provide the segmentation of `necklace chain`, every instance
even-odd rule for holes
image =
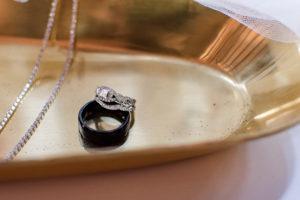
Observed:
[[[58,0],[53,0],[52,4],[50,5],[52,6],[50,12],[49,16],[48,21],[44,35],[43,40],[35,65],[31,74],[23,89],[7,112],[6,113],[3,119],[1,120],[0,125],[0,132],[2,132],[2,131],[20,104],[20,103],[29,90],[32,85],[34,79],[40,66],[41,61],[49,39],[51,34],[54,22],[55,16]]]
[[[72,16],[70,28],[70,35],[68,51],[66,60],[64,68],[57,82],[55,87],[47,101],[44,105],[42,109],[32,124],[21,139],[15,146],[6,156],[4,160],[8,161],[13,159],[22,149],[29,140],[35,131],[38,127],[41,121],[54,101],[62,85],[66,75],[71,65],[73,59],[74,53],[75,40],[77,19],[78,3],[79,0],[73,0],[72,11]],[[53,0],[48,22],[43,41],[37,61],[33,71],[26,85],[21,93],[18,97],[15,103],[10,109],[8,113],[12,112],[13,113],[21,100],[24,96],[30,87],[39,67],[43,53],[47,45],[47,42],[49,39],[53,25],[55,14],[56,9],[58,0]],[[10,118],[11,114],[7,117]],[[7,123],[7,119],[5,123]]]

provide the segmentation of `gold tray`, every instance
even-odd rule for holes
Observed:
[[[178,160],[208,153],[248,140],[270,135],[297,123],[300,119],[299,48],[297,44],[285,44],[269,40],[224,15],[204,7],[192,1],[182,0],[146,1],[140,0],[113,1],[109,0],[100,1],[81,1],[78,29],[78,38],[76,59],[56,100],[32,138],[13,162],[0,164],[0,180],[53,176],[95,172],[143,166]],[[19,17],[0,25],[0,71],[0,91],[1,97],[0,113],[2,117],[23,86],[31,72],[39,49],[40,40],[44,27],[40,22],[46,22],[49,5],[36,0],[32,0],[25,4],[18,4],[12,1],[1,2],[0,22],[17,12]],[[134,125],[126,142],[122,146],[107,148],[95,148],[82,143],[79,138],[77,115],[82,105],[93,98],[95,88],[101,85],[106,85],[137,99],[137,106]],[[23,135],[38,113],[50,94],[63,67],[66,56],[65,49],[70,11],[70,1],[63,1],[61,5],[55,34],[43,60],[37,80],[10,122],[0,136],[0,153],[3,158]]]

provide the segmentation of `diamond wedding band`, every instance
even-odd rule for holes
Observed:
[[[106,86],[101,86],[96,89],[96,94],[95,98],[96,102],[100,104],[103,107],[109,110],[116,110],[127,111],[129,112],[134,111],[135,107],[135,104],[136,100],[132,98],[125,96],[122,95],[118,93],[114,90],[113,89]]]

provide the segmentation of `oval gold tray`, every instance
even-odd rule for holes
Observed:
[[[106,1],[96,4],[93,9],[85,0],[81,5],[76,58],[59,95],[32,138],[13,162],[0,163],[0,180],[52,176],[103,171],[150,165],[187,158],[212,152],[244,141],[271,135],[300,121],[299,53],[298,44],[285,44],[268,40],[233,20],[225,16],[190,1],[172,1],[172,6],[166,6],[170,1],[158,1],[155,5],[139,1],[127,1],[126,6],[118,1]],[[94,97],[95,88],[102,85],[107,85],[122,93],[137,99],[135,122],[125,143],[119,147],[102,148],[89,146],[81,141],[79,137],[77,115],[81,106]],[[52,45],[48,48],[36,81],[14,116],[0,136],[0,153],[3,158],[23,135],[45,103],[63,67],[66,56],[65,51],[67,26],[66,20],[60,20],[57,24],[56,40],[52,37]],[[38,26],[30,32],[19,32],[29,24],[20,24],[21,19],[10,22],[15,25],[2,30],[0,40],[0,92],[1,96],[0,112],[3,116],[31,73],[39,48],[40,39],[34,39],[42,33],[43,27]],[[25,12],[40,4],[33,1],[24,6],[6,3],[7,10],[11,12],[18,10],[29,21],[37,17],[47,19],[45,12]],[[61,4],[61,19],[68,18],[69,1]],[[48,6],[43,5],[40,10],[47,10]],[[20,25],[21,29],[12,28]]]

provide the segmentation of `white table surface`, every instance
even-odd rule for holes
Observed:
[[[73,200],[94,199],[100,200],[115,199],[121,200],[128,199],[182,200],[192,200],[196,199],[213,200],[245,200],[271,200],[275,199],[292,200],[296,200],[300,199],[300,133],[300,125],[297,126],[277,135],[235,146],[226,150],[205,156],[190,159],[157,166],[91,175],[24,181],[17,181],[0,183],[0,199],[39,199],[43,200],[52,199],[71,199]]]

